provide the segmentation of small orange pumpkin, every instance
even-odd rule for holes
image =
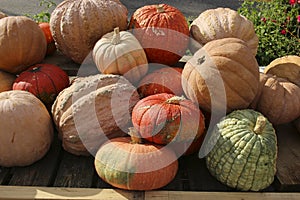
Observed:
[[[46,55],[52,55],[56,50],[56,48],[54,40],[52,36],[52,34],[50,30],[50,24],[47,22],[42,22],[38,24],[40,28],[41,28],[46,38],[47,44],[47,50]]]

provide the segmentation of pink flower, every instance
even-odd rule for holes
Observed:
[[[283,29],[282,31],[281,29],[281,34],[284,35],[287,33],[285,29]]]
[[[264,17],[262,17],[261,20],[262,21],[265,23],[266,22],[266,18]]]
[[[292,5],[296,4],[296,0],[289,0],[289,3]],[[299,3],[299,0],[298,1]]]
[[[298,15],[297,18],[297,22],[300,23],[300,15]]]

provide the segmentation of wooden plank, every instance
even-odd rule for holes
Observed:
[[[92,187],[93,181],[93,177],[95,172],[94,165],[94,157],[92,156],[77,156],[69,153],[65,151],[63,151],[62,158],[53,186],[56,187],[71,187],[84,188],[88,188]]]
[[[139,193],[122,190],[106,189],[101,189],[79,188],[68,188],[46,187],[38,187],[24,186],[20,187],[16,186],[0,186],[0,199],[6,200],[11,199],[17,200],[34,199],[64,199],[73,200],[71,199],[90,200],[96,199],[99,200],[139,200],[144,199],[144,196]]]
[[[276,182],[275,187],[280,191],[300,191],[300,144],[300,135],[292,124],[286,124],[280,125],[275,127],[277,133],[278,141],[278,152],[277,167]]]
[[[13,174],[10,181],[9,180],[9,185],[16,185],[39,186],[49,186],[53,180],[54,178],[56,169],[59,162],[59,155],[61,151],[61,143],[57,137],[55,137],[55,138],[47,154],[40,160],[33,164],[29,166],[23,167],[16,167],[11,170],[13,170]],[[55,132],[55,136],[58,136],[56,134]]]
[[[202,199],[209,200],[215,200],[219,198],[219,199],[226,200],[255,200],[259,199],[268,200],[296,200],[300,199],[300,193],[270,193],[248,192],[193,192],[183,191],[185,192],[179,191],[146,191],[145,194],[145,200],[183,200],[181,199],[188,200]]]

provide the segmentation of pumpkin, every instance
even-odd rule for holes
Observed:
[[[46,52],[47,45],[45,37],[42,31],[36,22],[29,18],[24,16],[10,16],[4,18],[0,20],[0,57],[1,55],[0,64],[0,69],[14,74],[18,74],[30,67],[32,65],[40,62],[44,59]]]
[[[206,157],[206,164],[209,171],[214,177],[222,183],[237,190],[248,191],[258,191],[266,188],[273,182],[276,171],[277,151],[278,153],[276,133],[272,125],[265,116],[258,112],[251,109],[235,110],[226,116],[218,123],[214,127],[211,139],[207,146],[211,149]]]
[[[69,86],[69,78],[66,72],[59,67],[53,64],[41,63],[43,64],[37,64],[32,66],[26,70],[21,73],[15,80],[13,84],[13,90],[24,90],[30,92],[36,96],[45,104],[48,109],[50,109],[58,94],[65,88]]]
[[[174,94],[178,96],[182,96],[184,94],[183,91],[181,83],[181,75],[183,68],[177,67],[163,67],[159,69],[156,69],[145,76],[142,79],[139,83],[138,87],[138,91],[141,96],[144,97],[160,93],[169,93]]]
[[[76,155],[88,155],[95,154],[101,144],[112,138],[126,135],[128,126],[131,121],[131,114],[133,107],[139,99],[139,96],[134,86],[126,79],[122,76],[109,74],[97,74],[84,77],[79,77],[74,79],[70,86],[61,91],[53,104],[51,113],[64,149],[69,152]]]
[[[228,113],[236,109],[240,109],[247,108],[255,97],[258,90],[259,82],[259,67],[255,57],[251,52],[251,50],[243,40],[236,38],[225,38],[221,39],[215,40],[209,42],[196,52],[185,64],[182,74],[182,85],[184,92],[189,99],[199,104],[200,108],[209,113],[214,111]]]
[[[231,38],[233,37],[238,38],[246,42],[250,49],[253,55],[256,55],[258,47],[258,36],[256,35],[253,23],[245,17],[241,15],[235,10],[228,8],[223,8],[219,8],[209,9],[201,13],[197,18],[193,20],[190,26],[190,35],[193,40],[190,42],[198,42],[200,46],[204,45],[208,42],[213,40],[225,38]],[[193,49],[193,45],[191,49],[193,53],[198,49]]]
[[[12,90],[12,87],[14,82],[16,78],[16,76],[14,75],[0,70],[0,92],[9,91],[7,90]]]
[[[122,75],[131,82],[134,83],[138,82],[148,71],[148,63],[146,55],[143,49],[137,39],[129,32],[123,31],[119,32],[119,26],[113,30],[115,31],[106,34],[96,43],[93,49],[93,59],[95,63],[100,72],[106,74],[117,74]]]
[[[7,17],[8,16],[4,13],[0,11],[0,19],[5,18],[3,17]]]
[[[46,55],[52,55],[56,50],[56,48],[54,40],[52,34],[50,30],[50,24],[47,22],[42,22],[38,23],[39,26],[42,30],[46,38],[47,44],[47,48]]]
[[[6,167],[21,166],[25,166],[30,165],[43,157],[48,151],[53,139],[53,126],[51,118],[46,108],[41,101],[32,94],[25,91],[17,91],[11,90],[11,91],[0,92],[0,124],[1,128],[0,133],[0,166]]]
[[[281,57],[280,57],[274,60],[265,67],[264,72],[266,74],[270,74],[275,75],[278,77],[284,78],[297,85],[300,87],[300,57],[295,55],[289,55]]]
[[[62,52],[65,56],[80,64],[86,59],[88,60],[93,58],[87,58],[98,40],[105,34],[112,31],[115,27],[119,27],[122,30],[126,30],[128,19],[127,20],[128,10],[119,0],[99,0],[95,1],[91,0],[66,0],[58,4],[51,14],[50,21],[50,29],[58,50]]]
[[[115,138],[102,145],[97,152],[94,163],[97,174],[105,181],[115,187],[128,190],[152,190],[160,188],[166,185],[173,180],[178,170],[178,162],[175,153],[166,147],[154,144],[146,143],[140,143],[140,140],[132,139],[129,137],[118,137],[120,138]]]
[[[288,123],[294,120],[300,116],[300,88],[296,85],[286,79],[275,76],[270,74],[266,74],[260,73],[260,82],[259,89],[256,96],[250,106],[252,108],[260,112],[266,116],[273,125],[283,124]]]
[[[135,128],[145,140],[158,144],[162,144],[163,145],[168,144],[173,141],[174,142],[191,142],[202,135],[205,129],[205,124],[204,117],[200,109],[191,101],[182,97],[176,96],[172,94],[164,93],[153,95],[144,98],[137,102],[133,109],[132,114],[132,123]]]
[[[184,15],[182,14],[180,10],[174,7],[167,4],[160,4],[156,5],[146,5],[137,9],[133,14],[130,19],[129,25],[128,29],[134,34],[141,44],[145,50],[149,63],[159,63],[171,66],[178,62],[185,53],[188,46],[189,37],[189,30],[187,22]]]

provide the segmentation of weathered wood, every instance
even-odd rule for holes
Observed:
[[[62,160],[59,166],[58,170],[53,186],[56,187],[69,187],[88,188],[92,187],[93,183],[93,177],[95,172],[94,165],[94,157],[92,156],[77,156],[69,153],[65,151],[63,151],[62,156]]]
[[[278,139],[278,157],[277,161],[276,188],[280,191],[300,191],[300,135],[292,124],[285,124],[283,125],[275,126],[276,131]]]
[[[10,181],[9,180],[9,185],[16,185],[39,186],[49,186],[54,178],[57,166],[59,162],[59,156],[61,149],[61,143],[57,138],[55,132],[55,138],[47,154],[40,160],[29,166],[23,167],[16,167],[11,170],[13,170],[13,174]]]

